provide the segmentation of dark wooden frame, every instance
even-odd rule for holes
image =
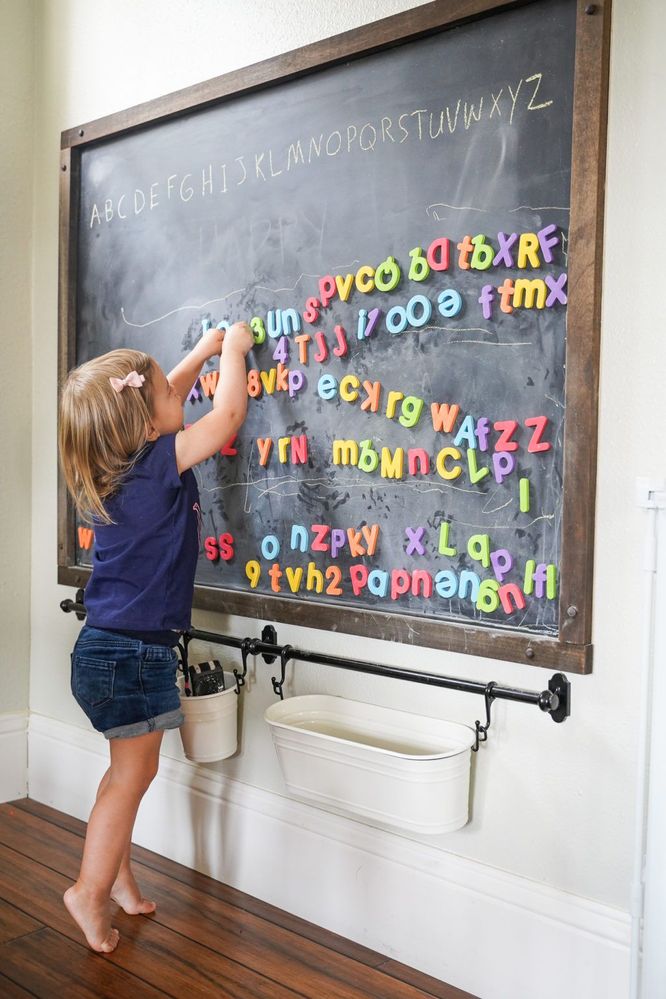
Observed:
[[[578,3],[576,29],[567,332],[566,411],[559,637],[552,638],[424,618],[325,605],[197,585],[195,607],[325,629],[342,627],[345,633],[371,636],[379,630],[384,639],[581,673],[592,670],[592,601],[602,246],[610,21],[610,0],[594,4]],[[63,132],[61,142],[59,315],[59,385],[75,361],[76,323],[76,268],[77,198],[81,149],[95,140],[122,135],[140,127],[302,76],[316,69],[328,67],[492,13],[521,4],[504,0],[435,0],[433,2]],[[74,511],[60,474],[58,492],[58,582],[78,587],[84,585],[91,571],[76,564]]]

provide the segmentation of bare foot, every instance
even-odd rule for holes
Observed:
[[[118,876],[111,890],[111,899],[122,907],[125,912],[131,915],[142,914],[149,914],[155,911],[156,903],[143,898],[131,871],[121,871]]]
[[[77,882],[64,893],[63,900],[68,911],[83,933],[91,949],[100,953],[111,953],[117,946],[119,939],[119,933],[117,929],[111,926],[111,922],[107,904],[95,900],[87,890]]]

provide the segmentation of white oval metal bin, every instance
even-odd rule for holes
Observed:
[[[328,695],[303,695],[276,702],[265,711],[265,718],[270,727],[287,788],[295,796],[326,808],[363,818],[373,823],[401,828],[423,834],[439,834],[460,828],[468,821],[471,750],[476,734],[467,726]]]

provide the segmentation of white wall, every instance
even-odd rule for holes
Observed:
[[[613,22],[605,256],[594,613],[594,674],[573,678],[573,716],[560,727],[534,709],[516,704],[496,704],[489,742],[476,761],[473,822],[436,844],[443,851],[626,911],[629,905],[638,703],[636,684],[640,644],[642,515],[633,503],[635,476],[664,474],[666,462],[659,440],[666,425],[666,375],[663,310],[657,296],[663,283],[658,248],[664,136],[655,126],[662,117],[663,70],[658,48],[666,32],[662,0],[630,4],[616,0]],[[414,5],[402,0],[330,4],[321,0],[297,0],[271,5],[249,0],[169,2],[162,0],[43,0],[38,5],[38,87],[36,140],[34,316],[35,320],[33,460],[31,709],[74,726],[87,726],[68,690],[68,654],[79,625],[57,608],[68,591],[55,585],[56,519],[56,456],[55,441],[58,151],[61,130]],[[277,628],[280,642],[540,690],[550,674],[539,669],[282,626]],[[478,698],[299,665],[289,692],[331,692],[471,722],[483,711]],[[268,668],[258,661],[256,682],[245,695],[243,752],[235,760],[210,768],[259,789],[281,793],[282,784],[261,716],[271,697]],[[255,623],[195,611],[195,624],[240,635],[259,633]],[[176,742],[167,740],[166,753],[178,757]],[[29,479],[29,468],[21,461],[21,479]]]
[[[31,375],[31,295],[33,122],[34,7],[32,1],[0,0],[0,162],[2,166],[2,189],[0,207],[0,427],[0,617],[3,623],[0,664],[3,682],[0,688],[0,715],[27,711],[30,637]]]

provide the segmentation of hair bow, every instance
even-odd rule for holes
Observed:
[[[130,387],[139,388],[145,383],[145,376],[140,374],[133,370],[126,375],[124,378],[110,377],[109,380],[114,390],[118,393],[122,392],[125,387],[129,386]]]

